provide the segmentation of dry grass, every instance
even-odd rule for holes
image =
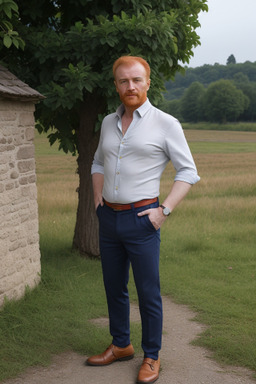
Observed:
[[[53,216],[59,214],[69,213],[73,212],[75,214],[77,206],[77,195],[76,191],[79,182],[77,173],[76,172],[77,167],[76,158],[70,155],[67,155],[58,151],[57,145],[50,147],[48,140],[45,136],[40,136],[37,132],[36,137],[36,163],[37,175],[38,195],[38,199],[40,222],[48,220],[48,216]]]
[[[248,132],[226,131],[210,131],[212,130],[207,131],[189,130],[185,130],[185,135],[188,141],[190,142],[194,141],[199,142],[199,141],[210,142],[236,142],[240,143],[245,142],[252,142],[256,143],[256,132]]]

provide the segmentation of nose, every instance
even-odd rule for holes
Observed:
[[[133,90],[135,87],[134,88],[134,83],[131,79],[128,83],[128,88],[129,90]]]

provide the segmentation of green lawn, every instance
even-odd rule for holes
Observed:
[[[162,293],[171,296],[176,302],[188,304],[197,314],[197,320],[209,326],[196,343],[210,348],[219,361],[248,367],[256,371],[256,235],[256,162],[255,143],[251,132],[243,132],[243,136],[238,137],[236,132],[211,132],[202,138],[202,131],[193,131],[188,138],[201,178],[183,203],[175,210],[162,229],[161,258],[160,262]],[[88,260],[71,251],[71,247],[76,215],[78,178],[76,172],[76,158],[57,152],[57,145],[50,147],[46,138],[36,134],[36,153],[40,226],[40,244],[42,259],[42,283],[18,302],[8,302],[0,313],[0,380],[16,375],[30,365],[49,364],[52,355],[70,349],[85,354],[93,353],[106,346],[110,341],[107,329],[100,329],[90,324],[89,319],[108,315],[101,273],[100,261]],[[163,175],[161,193],[162,199],[168,192],[175,172],[169,165]],[[140,326],[132,325],[132,340],[137,350],[140,350]],[[130,281],[131,299],[137,300],[133,281]]]

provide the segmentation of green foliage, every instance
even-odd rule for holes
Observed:
[[[227,80],[220,80],[213,83],[208,87],[204,100],[204,106],[206,119],[213,122],[219,122],[236,121],[237,119],[244,111],[249,104],[249,99],[244,95],[242,91],[236,88],[231,81]]]
[[[169,100],[164,99],[159,103],[158,107],[163,111],[174,116],[181,121],[182,117],[180,110],[180,101],[178,100],[173,100],[169,101]]]
[[[196,81],[202,83],[206,87],[212,82],[222,79],[235,80],[236,76],[240,73],[247,77],[250,82],[256,82],[256,63],[248,62],[243,63],[234,65],[221,65],[217,64],[213,65],[204,65],[200,67],[194,68],[186,68],[185,74],[176,73],[174,81],[170,81],[165,84],[166,88],[168,92],[166,96],[167,99],[171,99],[180,98],[183,96],[184,92],[192,83]]]
[[[194,30],[199,26],[198,15],[201,10],[207,11],[206,0],[196,0],[188,2],[183,0],[141,0],[113,0],[105,3],[96,1],[82,0],[78,1],[50,0],[41,0],[34,2],[27,0],[16,0],[19,6],[21,23],[20,30],[26,43],[25,51],[14,58],[11,52],[4,55],[9,68],[25,81],[48,97],[37,109],[37,115],[46,131],[53,126],[62,134],[55,136],[58,140],[70,140],[70,145],[62,145],[62,149],[69,150],[77,147],[75,136],[79,126],[79,113],[83,100],[88,103],[92,100],[98,99],[104,110],[103,115],[114,109],[119,101],[114,88],[111,70],[113,62],[116,58],[124,54],[139,55],[145,57],[150,63],[152,70],[152,85],[149,95],[153,103],[157,104],[162,98],[161,94],[164,89],[164,80],[173,77],[177,70],[182,70],[180,63],[188,63],[194,47],[199,44],[199,37]]]
[[[190,86],[185,92],[183,97],[181,100],[181,112],[182,116],[185,120],[186,121],[197,122],[203,120],[203,113],[204,109],[203,104],[205,94],[205,90],[204,86],[200,83],[199,82],[195,82],[190,85]]]
[[[250,82],[247,76],[241,73],[238,73],[234,78],[234,82],[237,88],[241,90],[247,96],[250,101],[248,108],[247,108],[241,116],[242,121],[243,120],[252,121],[256,121],[256,82]]]
[[[236,60],[234,55],[232,54],[228,57],[227,61],[227,65],[234,64],[236,64]]]
[[[10,48],[12,45],[17,48],[24,50],[25,43],[24,42],[17,31],[13,30],[13,23],[17,24],[18,22],[19,13],[17,4],[12,0],[0,0],[0,52],[3,47]]]
[[[173,83],[166,83],[167,92],[164,94],[167,106],[170,100],[174,100],[180,104],[179,119],[182,121],[220,121],[220,117],[214,111],[215,119],[213,116],[205,115],[205,108],[207,109],[206,103],[201,103],[200,100],[204,100],[197,97],[197,89],[193,90],[192,84],[197,83],[197,87],[206,89],[215,82],[221,80],[229,80],[233,85],[234,89],[242,91],[243,97],[240,92],[241,103],[234,114],[228,112],[228,118],[232,121],[240,120],[241,121],[256,121],[256,63],[247,62],[243,64],[239,64],[223,66],[218,65],[210,66],[209,65],[193,69],[189,68],[184,76],[177,74]],[[214,102],[217,102],[216,109],[220,106],[219,102],[216,98]],[[164,110],[167,110],[163,102],[160,107]],[[234,96],[236,99],[239,95],[235,92]],[[195,111],[200,111],[199,116]],[[226,98],[225,93],[222,97]],[[224,103],[222,107],[224,108]]]

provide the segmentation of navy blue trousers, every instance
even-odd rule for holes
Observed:
[[[158,353],[161,348],[162,330],[162,301],[160,292],[159,269],[160,237],[160,230],[155,230],[147,215],[138,218],[137,213],[144,210],[157,207],[159,203],[157,202],[146,206],[124,211],[115,211],[106,205],[97,207],[97,213],[99,220],[99,234],[101,258],[104,284],[107,298],[110,324],[110,332],[113,338],[112,343],[119,347],[126,347],[130,342],[130,321],[129,317],[130,309],[128,289],[129,274],[130,264],[131,264],[138,296],[142,327],[142,348],[144,352],[144,357],[148,357],[154,359],[158,359]]]

